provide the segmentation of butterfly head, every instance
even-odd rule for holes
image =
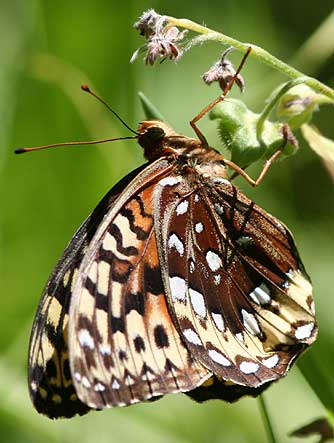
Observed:
[[[150,120],[141,122],[138,129],[138,142],[143,147],[145,156],[150,162],[164,156],[172,156],[177,157],[186,153],[191,157],[191,153],[199,149],[203,149],[199,140],[187,137],[177,133],[169,126],[160,120]]]
[[[172,136],[177,136],[178,134],[173,131],[168,125],[160,120],[150,120],[148,121],[142,121],[139,126],[138,131],[138,142],[144,150],[144,155],[148,160],[152,161],[167,154],[166,150],[167,142],[168,138]]]
[[[169,125],[160,120],[148,120],[146,121],[142,121],[139,125],[138,131],[139,135],[139,143],[141,138],[142,137],[149,137],[153,141],[158,141],[165,137],[173,136],[178,135]]]

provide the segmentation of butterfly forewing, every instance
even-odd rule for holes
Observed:
[[[316,330],[313,313],[309,304],[311,287],[299,259],[291,236],[285,227],[255,205],[225,179],[203,178],[188,173],[186,177],[178,176],[173,185],[158,188],[155,195],[157,236],[169,305],[180,332],[193,356],[212,372],[216,377],[241,385],[256,387],[284,375],[293,360],[309,341],[313,341]]]
[[[144,171],[125,192],[106,217],[92,241],[80,268],[72,299],[70,315],[70,348],[71,370],[78,396],[84,403],[96,408],[126,405],[171,392],[189,391],[199,385],[211,374],[200,363],[195,361],[178,334],[168,310],[161,275],[161,269],[154,228],[154,207],[153,196],[155,191],[171,172],[169,163],[164,160],[159,160]]]

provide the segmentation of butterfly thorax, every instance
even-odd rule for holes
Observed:
[[[137,132],[139,132],[138,141],[144,150],[144,155],[149,161],[153,161],[159,158],[171,156],[176,160],[178,159],[185,167],[194,168],[201,175],[213,175],[222,177],[226,176],[225,166],[223,164],[223,156],[216,150],[208,146],[204,146],[200,140],[192,138],[176,133],[173,129],[160,120],[142,121]]]

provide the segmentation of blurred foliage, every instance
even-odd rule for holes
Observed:
[[[199,76],[220,56],[222,48],[215,44],[194,48],[176,64],[166,62],[149,69],[139,60],[129,65],[131,54],[142,42],[131,26],[143,10],[153,7],[160,13],[189,18],[242,40],[258,44],[280,58],[295,65],[333,87],[333,40],[333,33],[332,0],[323,0],[309,7],[300,0],[213,1],[209,3],[171,0],[167,2],[130,0],[115,3],[108,0],[90,2],[55,0],[0,0],[0,117],[0,161],[2,204],[0,219],[0,268],[2,287],[0,302],[0,436],[7,443],[95,441],[100,442],[265,442],[265,433],[255,399],[243,399],[233,406],[217,401],[199,405],[180,395],[171,395],[157,402],[95,413],[68,421],[52,422],[36,413],[29,400],[26,382],[26,360],[31,323],[43,286],[57,259],[76,228],[104,194],[116,181],[143,161],[140,149],[134,142],[118,142],[109,146],[66,148],[17,157],[13,156],[13,148],[65,141],[128,135],[126,129],[79,88],[84,81],[99,91],[134,128],[143,116],[137,93],[140,89],[150,98],[176,130],[192,136],[188,121],[219,93],[217,88],[204,86]],[[268,390],[264,395],[280,442],[299,441],[296,437],[288,437],[289,432],[327,414],[324,406],[333,408],[333,282],[333,243],[334,195],[332,182],[317,155],[303,143],[297,155],[275,165],[259,188],[253,189],[239,179],[240,187],[266,209],[284,221],[293,231],[306,267],[313,281],[320,332],[316,343],[290,375]],[[251,59],[242,71],[247,85],[243,98],[252,109],[261,110],[265,99],[283,78]],[[333,109],[325,106],[315,117],[315,122],[323,134],[333,140]],[[199,125],[212,145],[219,147],[219,138],[213,122],[206,118]],[[320,29],[325,20],[327,32],[317,32],[317,46],[312,45],[312,33]],[[260,165],[249,169],[255,177]],[[240,98],[240,92],[235,89],[230,95]],[[232,54],[231,59],[237,63],[239,54]],[[304,380],[303,372],[313,387]]]

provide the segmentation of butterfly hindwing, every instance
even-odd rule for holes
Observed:
[[[34,321],[30,340],[29,357],[29,371],[28,375],[30,395],[35,407],[39,412],[52,418],[63,417],[70,417],[76,414],[84,414],[90,409],[77,398],[70,370],[68,350],[68,318],[74,283],[82,260],[92,238],[105,215],[124,188],[137,174],[144,167],[140,167],[122,180],[105,196],[93,212],[77,231],[68,245],[50,277],[42,295]]]
[[[34,322],[30,341],[29,358],[29,371],[28,375],[30,396],[38,412],[47,415],[51,418],[56,418],[60,416],[70,417],[78,413],[83,414],[88,412],[89,408],[78,400],[72,381],[69,367],[67,337],[68,313],[72,285],[83,255],[82,251],[87,244],[84,233],[85,225],[77,233],[75,238],[70,243],[64,253],[64,261],[60,261],[43,294]]]
[[[256,387],[285,375],[291,363],[310,341],[314,340],[316,329],[311,303],[311,286],[300,262],[292,237],[284,226],[248,199],[226,180],[209,178],[201,180],[195,175],[186,176],[176,176],[173,185],[159,188],[155,195],[157,237],[167,296],[174,320],[193,357],[211,371],[218,379],[230,381],[240,386]]]
[[[146,169],[124,192],[103,221],[90,244],[80,268],[71,303],[69,329],[71,370],[77,394],[84,403],[96,408],[126,405],[172,392],[188,391],[198,386],[210,376],[210,372],[193,359],[179,335],[170,316],[165,296],[154,227],[153,200],[154,191],[170,170],[169,161],[159,160]]]

